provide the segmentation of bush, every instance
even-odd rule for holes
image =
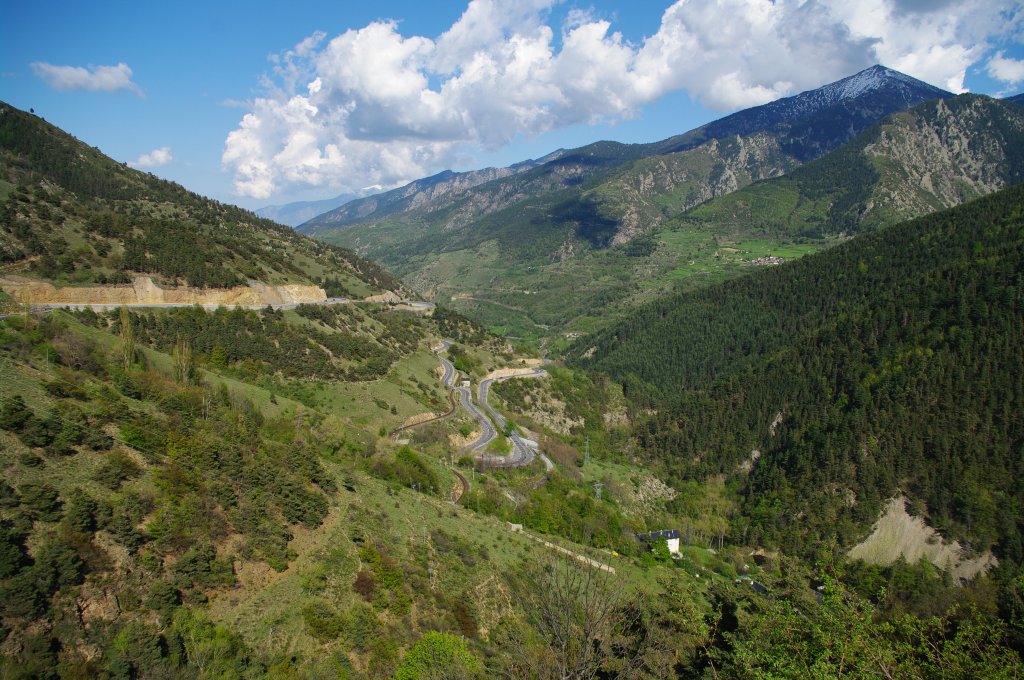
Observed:
[[[218,558],[213,547],[209,545],[203,545],[191,549],[181,556],[175,564],[173,570],[175,574],[188,581],[188,585],[193,585],[204,588],[234,585],[235,577],[232,564],[228,558]]]
[[[315,600],[304,605],[302,613],[307,629],[314,638],[322,642],[333,641],[340,637],[345,629],[346,622],[345,617],[338,614],[330,604],[321,600]]]
[[[140,468],[128,455],[121,451],[114,451],[107,455],[107,459],[94,475],[94,480],[113,490],[118,489],[124,481],[139,474]]]
[[[36,552],[36,563],[33,569],[35,573],[41,591],[47,594],[53,593],[64,587],[81,584],[84,576],[84,564],[76,551],[62,542],[56,541],[42,545]]]
[[[407,446],[402,446],[395,455],[394,462],[380,462],[376,465],[374,470],[376,474],[384,479],[397,482],[409,488],[414,488],[421,492],[437,494],[440,486],[437,474],[420,456]]]
[[[21,503],[33,511],[39,520],[50,522],[59,520],[62,506],[56,489],[45,483],[39,483],[27,482],[19,488]]]
[[[482,662],[471,654],[465,641],[453,635],[431,631],[425,634],[406,654],[394,675],[394,680],[418,680],[422,678],[437,677],[484,678],[484,668]]]
[[[19,572],[30,563],[24,543],[25,537],[9,527],[0,525],[0,579],[10,578]]]
[[[361,568],[357,574],[352,588],[367,602],[371,602],[376,589],[376,582],[372,573],[365,569]]]
[[[32,617],[40,615],[45,607],[45,594],[40,591],[34,570],[29,569],[21,572],[15,576],[0,583],[0,610],[5,618],[10,617]]]
[[[144,603],[146,607],[160,613],[164,618],[169,618],[174,609],[181,603],[181,596],[176,586],[168,581],[160,580],[153,583],[150,588],[148,596]]]
[[[0,428],[17,433],[20,433],[30,419],[34,417],[34,413],[29,409],[20,395],[15,395],[6,399],[0,407]]]
[[[72,531],[89,534],[93,533],[97,527],[97,514],[98,506],[95,500],[80,489],[76,488],[71,494],[67,506],[63,522]]]

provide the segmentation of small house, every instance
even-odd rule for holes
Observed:
[[[663,539],[666,541],[670,554],[675,555],[680,555],[680,532],[676,529],[656,531],[641,534],[637,534],[636,538],[642,542],[648,543]]]

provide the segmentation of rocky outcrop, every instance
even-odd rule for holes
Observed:
[[[363,299],[363,302],[392,304],[396,304],[401,302],[401,297],[396,293],[392,291],[385,291],[383,293],[367,297]]]
[[[297,284],[281,285],[269,285],[251,280],[250,285],[223,289],[205,289],[188,287],[164,288],[157,285],[150,277],[137,276],[131,285],[121,285],[57,288],[48,282],[13,276],[0,279],[0,287],[17,302],[24,304],[65,305],[212,305],[261,307],[324,301],[326,292],[318,286]]]
[[[482,378],[481,381],[492,380],[498,380],[513,377],[525,376],[534,374],[536,369],[542,365],[543,361],[539,359],[527,359],[523,362],[527,367],[519,368],[504,368],[491,371]]]
[[[678,214],[720,195],[727,194],[761,179],[780,176],[800,163],[783,152],[778,138],[761,132],[747,137],[735,136],[720,140],[712,140],[695,148],[639,161],[617,178],[604,184],[595,194],[604,214],[618,222],[619,227],[611,245],[621,245],[635,237],[654,230],[664,218]]]
[[[881,175],[865,211],[911,217],[954,206],[1003,188],[1019,179],[1019,170],[1008,156],[1024,132],[1024,116],[990,99],[982,97],[963,97],[950,101],[940,100],[929,108],[894,117],[893,122],[882,127],[876,140],[863,150]]]

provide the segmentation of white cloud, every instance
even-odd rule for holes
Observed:
[[[986,70],[989,76],[1006,84],[1013,86],[1024,81],[1024,61],[1006,57],[1002,51],[995,54],[987,63]]]
[[[351,192],[370,185],[389,186],[434,172],[481,148],[496,149],[522,134],[532,135],[572,124],[623,119],[673,90],[683,90],[707,107],[723,111],[755,105],[841,78],[878,62],[953,91],[962,91],[965,70],[984,55],[993,36],[1020,31],[1022,11],[1002,0],[859,0],[679,0],[666,9],[657,32],[633,45],[594,12],[570,11],[564,26],[549,26],[550,9],[558,0],[472,0],[459,20],[437,38],[402,34],[396,21],[378,21],[331,38],[320,31],[272,60],[272,71],[237,128],[228,135],[222,159],[238,193],[263,199],[291,185],[313,185]],[[1012,69],[1012,60],[990,60],[989,69]]]
[[[51,87],[58,90],[76,90],[114,92],[120,90],[127,90],[142,96],[142,90],[131,80],[132,70],[126,63],[119,63],[114,66],[92,66],[86,67],[53,65],[45,62],[35,62],[30,65],[34,73]]]
[[[170,147],[165,146],[155,149],[151,152],[142,154],[134,161],[129,162],[129,165],[136,168],[145,168],[165,166],[172,162],[173,158]]]

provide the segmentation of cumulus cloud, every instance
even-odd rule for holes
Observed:
[[[1019,60],[1011,58],[1005,57],[1004,52],[999,51],[989,60],[986,66],[986,70],[989,76],[1010,86],[1014,86],[1024,81],[1024,60]]]
[[[173,161],[172,151],[170,147],[165,146],[155,149],[151,152],[140,155],[136,160],[129,162],[129,165],[136,168],[145,168],[158,167],[167,165]]]
[[[142,96],[142,90],[131,80],[132,70],[126,63],[119,63],[114,66],[60,66],[42,62],[35,62],[29,65],[35,74],[54,89],[65,91],[75,90],[111,92],[127,90]]]
[[[559,0],[472,0],[460,18],[438,37],[404,35],[395,21],[378,21],[331,38],[321,31],[271,59],[272,67],[237,128],[228,134],[222,160],[240,194],[264,199],[288,187],[312,185],[353,192],[369,186],[392,186],[449,166],[477,149],[496,149],[522,134],[533,135],[568,125],[625,119],[672,90],[682,90],[708,108],[724,111],[760,104],[835,80],[878,62],[953,91],[962,91],[966,69],[983,57],[991,37],[1021,29],[1021,12],[1014,3],[997,0],[859,0],[679,0],[665,9],[658,30],[635,45],[625,39],[606,18],[574,9],[561,26],[551,26],[550,9]],[[1000,56],[989,68],[1012,72],[1013,62]]]

